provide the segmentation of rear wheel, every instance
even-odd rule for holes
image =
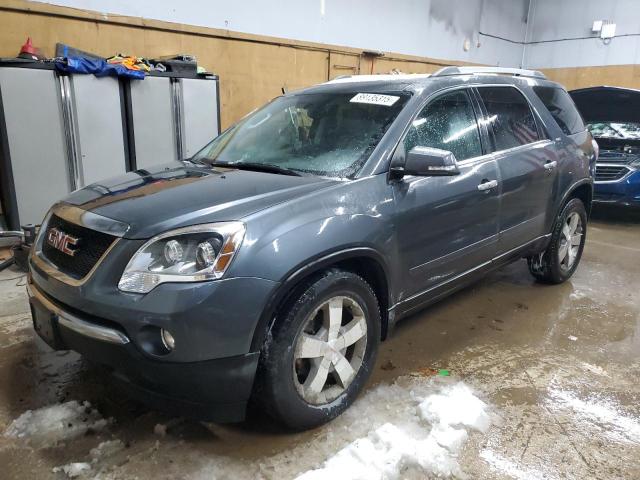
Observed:
[[[580,199],[574,198],[565,205],[556,221],[549,245],[545,251],[527,259],[530,270],[533,276],[543,282],[556,284],[564,282],[572,276],[580,261],[584,246],[586,237],[587,217],[585,207]]]
[[[356,274],[337,270],[330,270],[308,283],[297,291],[289,305],[277,319],[272,331],[272,338],[266,344],[263,350],[255,400],[277,421],[293,429],[300,430],[318,426],[338,416],[353,402],[368,378],[375,361],[380,335],[380,314],[377,300],[369,284]]]

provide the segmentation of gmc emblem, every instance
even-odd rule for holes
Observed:
[[[47,234],[47,243],[58,250],[70,256],[74,256],[77,251],[75,248],[71,248],[77,246],[79,239],[63,232],[54,227],[50,229]]]

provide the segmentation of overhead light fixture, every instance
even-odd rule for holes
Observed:
[[[610,39],[614,37],[615,35],[616,28],[616,24],[612,22],[606,21],[604,21],[600,33],[600,38],[603,39]]]
[[[593,22],[592,29],[592,33],[599,34],[601,39],[610,39],[615,37],[616,25],[615,23],[608,20],[597,20]]]

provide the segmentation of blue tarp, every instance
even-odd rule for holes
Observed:
[[[131,70],[119,64],[110,64],[101,59],[91,59],[83,57],[67,57],[61,60],[56,60],[55,65],[58,70],[69,73],[92,74],[98,77],[109,76],[121,76],[136,79],[144,79],[145,73],[141,71]]]

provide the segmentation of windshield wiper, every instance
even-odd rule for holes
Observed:
[[[242,170],[260,171],[293,176],[303,176],[300,172],[273,164],[269,164],[249,162],[213,162],[209,165],[227,168],[234,168]]]

